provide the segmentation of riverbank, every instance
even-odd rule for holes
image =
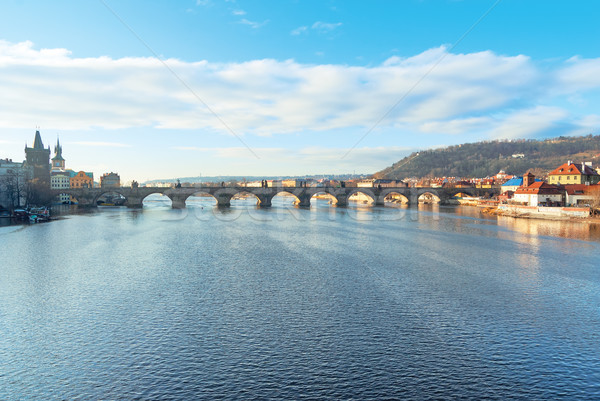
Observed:
[[[552,220],[578,221],[592,223],[600,223],[600,219],[591,215],[591,211],[589,207],[580,208],[574,207],[555,207],[533,206],[509,205],[499,205],[496,207],[487,207],[481,210],[485,213],[494,215],[521,218],[541,219]]]

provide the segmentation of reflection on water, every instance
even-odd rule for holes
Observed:
[[[348,207],[340,209],[356,220],[385,220],[410,219],[414,221],[428,222],[436,225],[440,215],[457,219],[457,224],[493,225],[505,229],[509,233],[518,233],[523,235],[513,237],[518,241],[536,248],[540,236],[558,237],[589,241],[600,241],[600,224],[586,221],[531,219],[492,215],[482,212],[481,208],[469,206],[441,206],[437,204],[419,204],[415,207],[404,204],[386,203],[385,209],[386,213],[381,213],[383,208],[357,202],[349,202]],[[212,214],[231,215],[231,211],[216,207],[216,199],[211,196],[190,196],[185,203],[190,212],[198,216],[206,216]],[[307,217],[298,213],[295,203],[298,199],[293,196],[282,193],[273,198],[271,210],[274,215],[291,214],[301,218]],[[120,209],[116,207],[80,208],[75,205],[57,205],[52,207],[52,216],[66,216],[76,214],[93,214],[108,210]],[[155,193],[144,200],[144,209],[149,211],[154,210],[170,210],[172,204],[170,198]],[[258,199],[253,196],[231,200],[231,207],[236,210],[235,216],[240,216],[240,210],[251,211],[258,208]],[[332,216],[336,215],[336,207],[329,199],[313,198],[310,203],[312,212],[328,213]],[[0,226],[23,224],[10,219],[0,219]]]
[[[600,239],[600,224],[583,221],[550,220],[518,218],[503,216],[498,216],[497,221],[499,226],[507,228],[532,237],[541,236],[550,236],[568,238],[582,240],[592,240],[596,241]]]

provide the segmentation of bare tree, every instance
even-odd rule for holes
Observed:
[[[0,190],[2,193],[2,198],[6,199],[7,206],[10,210],[22,206],[26,199],[26,185],[24,173],[19,169],[10,170],[0,177]]]
[[[34,179],[27,182],[26,191],[26,195],[27,205],[34,205],[38,206],[49,205],[52,199],[52,197],[49,186],[46,182],[39,181],[39,179]]]
[[[592,209],[593,214],[596,214],[600,213],[600,184],[595,184],[597,185],[590,185],[587,190],[586,192],[589,197],[590,195],[590,205]]]

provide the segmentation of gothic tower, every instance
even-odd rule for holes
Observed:
[[[26,160],[25,164],[32,170],[32,179],[36,180],[39,184],[50,186],[50,147],[44,149],[39,130],[36,130],[33,148],[25,147]]]
[[[59,142],[59,140],[57,137],[57,143],[54,149],[55,156],[51,159],[52,161],[52,171],[60,171],[65,169],[65,160],[62,156],[62,147]]]

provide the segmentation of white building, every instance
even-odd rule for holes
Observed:
[[[544,182],[536,181],[530,185],[520,187],[514,192],[513,201],[530,206],[560,206],[563,202],[563,192],[557,187]]]
[[[67,173],[58,173],[52,172],[50,180],[50,185],[51,189],[70,189],[70,175]],[[56,200],[57,202],[62,203],[67,203],[71,200],[69,195],[65,194],[60,194]]]

